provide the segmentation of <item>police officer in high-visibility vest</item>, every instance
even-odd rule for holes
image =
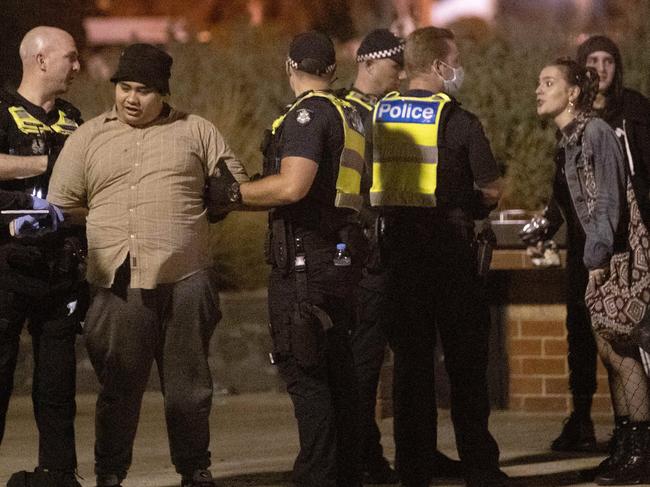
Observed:
[[[299,430],[300,451],[294,465],[293,478],[296,485],[303,487],[339,487],[360,485],[358,466],[357,396],[349,334],[354,318],[354,292],[365,256],[365,244],[356,212],[361,208],[360,181],[364,166],[363,153],[365,144],[361,119],[350,104],[335,97],[330,88],[336,66],[334,46],[326,35],[313,31],[297,35],[291,43],[286,70],[292,90],[297,97],[285,113],[274,122],[264,145],[265,166],[263,179],[238,185],[231,177],[226,184],[230,201],[253,207],[269,207],[270,237],[267,256],[272,267],[269,285],[269,310],[273,349],[272,355],[293,402]],[[218,206],[220,193],[213,183],[210,206]]]
[[[26,237],[9,241],[7,226],[0,247],[0,442],[2,437],[18,354],[20,335],[26,320],[33,344],[34,368],[32,391],[35,417],[39,433],[39,458],[33,484],[79,487],[75,474],[77,466],[74,431],[75,401],[75,342],[79,324],[79,298],[77,294],[81,272],[77,258],[83,249],[83,238],[77,238],[74,230],[67,229],[41,237],[39,227],[46,224],[26,215],[13,223],[14,233]],[[53,164],[66,139],[82,122],[79,110],[57,96],[64,94],[80,67],[75,42],[67,32],[53,27],[36,27],[27,33],[20,44],[20,54],[23,66],[23,76],[17,91],[0,93],[0,189],[23,191],[30,197],[32,208],[51,210],[51,206],[44,200]],[[61,213],[49,211],[51,222],[60,223]]]
[[[375,105],[373,124],[373,179],[370,195],[371,204],[382,211],[381,238],[382,263],[387,269],[386,298],[382,304],[381,318],[394,354],[394,433],[396,448],[396,463],[402,484],[407,487],[427,487],[435,471],[436,433],[436,405],[434,377],[436,329],[440,334],[451,390],[451,414],[465,480],[469,487],[504,485],[505,476],[498,467],[499,449],[488,429],[489,408],[486,373],[488,354],[489,315],[476,268],[473,221],[486,215],[499,199],[502,186],[498,168],[480,123],[476,116],[463,109],[453,96],[464,79],[458,49],[451,31],[433,26],[415,30],[406,40],[404,57],[409,89],[403,93],[390,93]]]
[[[358,291],[358,320],[352,336],[352,345],[359,391],[361,454],[361,466],[364,484],[384,484],[397,483],[399,478],[384,456],[381,441],[381,434],[375,419],[375,407],[379,376],[387,346],[387,341],[379,323],[380,302],[385,294],[385,275],[380,263],[376,229],[377,210],[369,208],[367,198],[362,213],[363,230],[370,242],[370,253]],[[375,29],[364,37],[357,51],[357,75],[351,88],[343,93],[343,97],[357,108],[363,119],[369,148],[366,153],[367,165],[372,163],[371,147],[372,115],[376,102],[387,93],[398,89],[404,76],[403,65],[404,42],[387,29]],[[460,462],[449,458],[437,450],[434,463],[434,478],[460,477]],[[370,169],[362,180],[362,192],[368,193],[370,180]]]
[[[370,210],[367,198],[361,213],[364,232],[370,242],[370,255],[357,291],[358,306],[357,321],[352,336],[352,345],[359,396],[360,434],[361,469],[364,484],[393,484],[399,482],[399,478],[384,456],[381,441],[381,434],[375,419],[375,408],[379,376],[386,350],[387,342],[378,322],[378,305],[383,293],[383,277],[377,264],[374,234],[376,211]],[[403,71],[403,41],[386,29],[375,29],[364,37],[357,51],[357,74],[351,89],[341,91],[341,97],[348,101],[357,109],[363,120],[367,138],[366,151],[366,165],[371,162],[371,145],[369,136],[372,128],[372,111],[377,100],[386,93],[398,89]],[[370,171],[366,170],[362,179],[362,192],[368,193]]]
[[[374,106],[378,99],[389,92],[399,89],[401,80],[403,76],[403,52],[404,48],[403,41],[387,29],[375,29],[364,37],[356,52],[357,71],[356,78],[350,89],[343,93],[343,98],[352,103],[361,115],[364,122],[370,118]]]

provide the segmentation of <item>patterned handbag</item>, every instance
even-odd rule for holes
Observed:
[[[589,280],[585,296],[585,302],[590,313],[592,325],[595,332],[609,342],[621,344],[639,344],[639,332],[650,327],[650,253],[650,234],[643,222],[633,189],[630,181],[628,180],[626,193],[629,211],[628,240],[627,250],[613,255],[610,262],[610,275],[601,286],[596,285],[593,279]]]

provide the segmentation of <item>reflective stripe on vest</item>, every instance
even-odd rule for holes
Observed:
[[[373,115],[373,182],[370,192],[370,202],[372,206],[393,206],[436,207],[435,193],[437,182],[438,144],[438,135],[440,131],[440,118],[445,104],[452,101],[446,94],[440,93],[424,98],[400,96],[396,91],[385,96],[375,107]]]
[[[78,128],[78,124],[67,116],[62,110],[58,110],[59,118],[54,124],[48,125],[42,122],[30,114],[26,109],[21,106],[10,106],[8,110],[20,131],[26,134],[40,134],[46,132],[54,132],[65,135],[70,135]]]
[[[359,118],[355,121],[348,112],[354,110],[349,102],[342,100],[327,92],[319,91],[312,91],[296,101],[285,114],[279,117],[273,122],[271,131],[274,136],[287,115],[304,100],[314,97],[320,97],[329,100],[336,108],[342,119],[344,132],[344,146],[340,156],[338,176],[336,183],[336,191],[335,206],[341,208],[348,208],[359,211],[363,203],[363,198],[360,193],[361,178],[365,165],[363,156],[365,149],[365,139],[363,135],[363,127]]]

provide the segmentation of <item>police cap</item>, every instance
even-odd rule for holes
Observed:
[[[171,75],[171,68],[173,61],[172,57],[161,49],[149,44],[138,43],[127,46],[122,52],[119,60],[117,70],[110,81],[114,83],[125,81],[138,82],[155,89],[163,95],[169,94],[169,79]]]
[[[403,60],[404,45],[403,40],[396,36],[387,29],[377,29],[370,32],[362,41],[357,51],[356,61],[359,63],[375,59],[392,59],[403,67],[404,58]]]
[[[295,69],[319,76],[326,73],[332,73],[336,67],[336,59],[334,46],[330,38],[326,35],[317,31],[309,31],[298,35],[292,40],[289,51],[288,62],[291,67]]]

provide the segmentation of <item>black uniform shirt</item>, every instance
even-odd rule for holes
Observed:
[[[313,97],[305,100],[288,113],[282,124],[279,153],[280,158],[291,157],[301,157],[312,160],[318,164],[318,169],[313,183],[307,195],[299,202],[282,207],[281,212],[290,212],[292,221],[307,224],[314,221],[317,216],[318,210],[324,208],[334,208],[339,161],[344,142],[344,137],[341,117],[337,110],[329,100],[321,97]]]
[[[47,154],[52,151],[55,158],[66,140],[68,135],[48,132],[46,136],[39,136],[22,132],[18,127],[9,110],[11,106],[21,106],[38,120],[48,125],[56,123],[60,117],[59,110],[63,111],[67,116],[78,124],[83,122],[80,112],[71,104],[61,99],[57,98],[53,109],[47,112],[39,106],[33,104],[16,92],[9,93],[0,89],[0,153],[26,156]],[[45,191],[49,182],[49,172],[35,177],[0,181],[0,190],[31,192],[31,189],[37,186]],[[0,220],[0,241],[6,241],[8,234],[7,226]],[[31,198],[24,201],[19,201],[19,209],[30,208]],[[39,240],[43,245],[47,245],[49,241],[57,237],[52,234]]]
[[[43,155],[53,151],[56,157],[68,135],[49,132],[40,137],[34,134],[27,134],[20,130],[8,109],[12,106],[21,106],[34,117],[47,125],[55,124],[60,117],[59,110],[63,111],[67,116],[78,124],[83,123],[79,110],[69,103],[61,99],[57,98],[53,109],[47,112],[39,106],[33,104],[16,92],[0,91],[0,153],[19,155]],[[10,190],[25,190],[35,185],[35,180],[40,179],[38,185],[46,187],[49,180],[49,174],[36,178],[4,181],[0,182],[0,188]]]
[[[441,115],[441,133],[438,138],[439,158],[437,173],[437,187],[436,191],[437,207],[442,210],[460,208],[470,212],[476,207],[476,195],[474,191],[474,184],[481,186],[495,181],[501,176],[489,144],[479,120],[475,115],[463,109],[457,101],[453,99],[451,103],[446,104]],[[403,96],[424,97],[432,96],[432,92],[424,90],[410,90]]]

